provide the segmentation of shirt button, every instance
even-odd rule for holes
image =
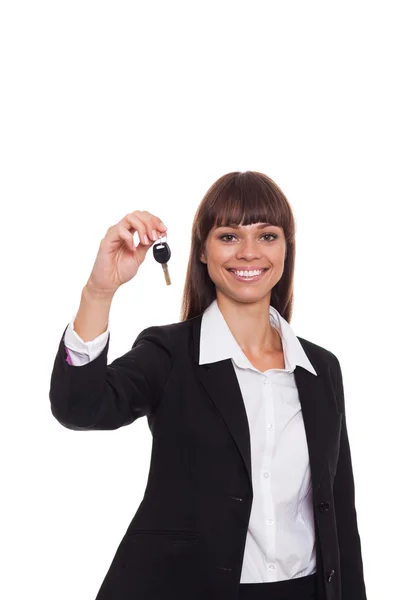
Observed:
[[[264,476],[265,478],[269,478],[269,472],[264,472]]]
[[[265,386],[269,381],[269,380],[266,376],[264,379],[264,382],[263,382]]]
[[[275,522],[271,519],[268,519],[267,522],[268,524],[272,524]]]
[[[276,568],[277,567],[273,564],[270,564],[269,567],[270,570],[275,570]]]
[[[269,423],[271,424],[268,424],[268,429],[271,430],[273,429],[273,424]]]

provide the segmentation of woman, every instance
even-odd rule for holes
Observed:
[[[353,473],[346,424],[343,384],[339,361],[331,351],[295,335],[291,327],[295,249],[295,227],[293,214],[283,191],[267,176],[258,172],[232,172],[217,180],[202,200],[193,223],[191,248],[180,322],[143,329],[128,352],[107,365],[109,339],[108,320],[112,299],[117,289],[135,276],[153,242],[168,230],[159,218],[145,211],[133,211],[106,232],[82,296],[79,311],[62,335],[52,374],[50,396],[52,414],[64,426],[73,430],[116,429],[146,415],[153,440],[149,477],[142,502],[127,529],[97,595],[96,600],[256,600],[366,600],[366,595],[355,505]],[[141,241],[136,248],[132,237],[136,230]]]

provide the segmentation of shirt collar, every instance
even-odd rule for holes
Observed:
[[[210,363],[231,358],[238,367],[259,371],[253,366],[240,347],[229,328],[220,310],[216,298],[204,311],[201,322],[199,364]],[[300,366],[317,375],[300,342],[289,324],[273,306],[269,307],[271,325],[278,330],[281,337],[285,363],[285,370],[294,371],[296,365]]]

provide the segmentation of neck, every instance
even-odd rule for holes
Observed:
[[[238,302],[218,294],[217,299],[218,306],[230,330],[243,351],[255,357],[267,354],[275,354],[282,351],[282,344],[279,332],[271,325],[270,316],[270,308],[269,297],[260,302]]]

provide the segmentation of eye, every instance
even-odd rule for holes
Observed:
[[[225,238],[232,237],[237,237],[233,234],[225,234],[221,236],[218,238],[224,242],[226,242],[227,241],[223,239]],[[262,237],[268,236],[272,237],[272,241],[273,240],[277,239],[278,236],[276,234],[270,233],[266,233],[261,236]]]

